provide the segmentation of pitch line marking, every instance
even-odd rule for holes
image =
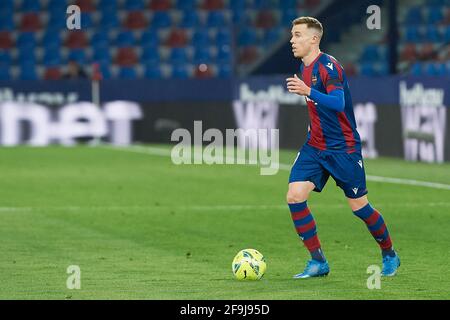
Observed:
[[[445,190],[450,190],[450,185],[446,184],[408,179],[388,177],[377,176],[371,175],[366,175],[366,179],[369,181],[404,185],[408,185],[426,187]],[[110,146],[102,145],[101,147],[106,149],[119,151],[139,153],[142,154],[164,156],[171,156],[171,151],[163,148],[135,146],[121,147]],[[291,170],[291,165],[279,163],[279,169],[289,171]]]

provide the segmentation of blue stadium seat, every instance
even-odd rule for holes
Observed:
[[[196,0],[177,0],[175,4],[175,8],[184,12],[188,11],[193,10],[196,8]]]
[[[177,63],[172,66],[172,78],[179,79],[185,79],[189,77],[188,71],[186,65],[182,63]]]
[[[273,9],[279,7],[279,4],[275,2],[272,0],[254,0],[253,4],[253,8],[258,10]],[[285,2],[286,0],[282,1],[280,2]],[[288,3],[289,6],[289,1],[287,1]]]
[[[415,76],[421,76],[423,74],[422,69],[422,64],[419,62],[417,62],[413,64],[410,69],[410,74],[414,75]]]
[[[85,50],[81,49],[74,49],[70,51],[68,57],[68,61],[75,61],[79,64],[86,64],[87,62],[86,53],[85,55]]]
[[[99,26],[103,31],[107,31],[108,29],[119,28],[120,24],[117,14],[117,11],[113,9],[109,9],[112,7],[105,7],[105,10],[102,10],[102,13],[100,21],[100,26]],[[107,30],[103,30],[106,29],[107,29]]]
[[[419,28],[416,26],[407,26],[406,28],[405,37],[404,39],[408,42],[412,42],[414,43],[421,42],[423,38]]]
[[[5,11],[4,12],[0,12],[0,31],[12,31],[15,29],[15,25],[13,19],[13,15],[9,13],[11,12]]]
[[[443,12],[442,7],[438,6],[432,6],[427,8],[429,8],[429,10],[427,16],[427,23],[430,24],[436,24],[440,22],[444,19],[444,15]]]
[[[38,78],[37,72],[36,71],[36,67],[34,63],[35,62],[27,61],[22,63],[21,63],[19,67],[19,79],[24,80],[37,80]]]
[[[249,11],[247,10],[243,11],[237,11],[233,12],[232,21],[234,25],[251,27],[253,24],[253,18]]]
[[[12,59],[9,51],[5,50],[0,50],[0,64],[5,64],[10,65],[12,61]]]
[[[135,40],[133,32],[129,31],[123,31],[119,33],[118,32],[116,39],[115,44],[116,42],[116,46],[121,47],[131,47],[135,45]]]
[[[210,45],[210,41],[209,34],[207,29],[197,29],[192,36],[191,43],[194,47],[203,47],[208,46]]]
[[[104,63],[111,63],[112,59],[111,60],[111,55],[110,51],[109,46],[105,45],[106,46],[99,46],[94,50],[93,59],[95,62]]]
[[[145,45],[143,48],[142,54],[141,57],[141,61],[144,63],[150,63],[157,62],[159,63],[161,59],[158,51],[158,47],[157,46],[149,45]]]
[[[360,66],[360,74],[367,76],[375,76],[377,73],[372,63],[361,63]]]
[[[238,40],[237,42],[239,46],[244,46],[253,45],[257,44],[258,40],[257,39],[257,35],[254,29],[252,28],[246,28],[241,30],[238,36]]]
[[[297,0],[281,0],[280,3],[280,4],[282,11],[293,10],[297,9]]]
[[[19,62],[30,61],[34,63],[36,62],[36,60],[35,51],[25,47],[26,48],[19,48],[18,55],[18,60]]]
[[[31,32],[23,32],[19,34],[17,39],[16,44],[18,48],[22,48],[30,50],[34,50],[37,44],[35,33]]]
[[[185,48],[172,48],[171,53],[170,51],[169,62],[170,62],[174,64],[176,63],[180,63],[183,64],[188,62],[188,58],[187,53]]]
[[[91,14],[86,12],[81,14],[81,27],[82,29],[86,29],[94,27],[93,20],[92,21],[92,16]]]
[[[154,28],[158,29],[159,28],[167,28],[171,26],[172,26],[172,21],[170,16],[168,12],[164,11],[158,11],[154,13],[151,23],[151,27]]]
[[[217,54],[216,59],[219,64],[225,64],[230,63],[232,60],[231,47],[226,45],[223,46],[219,47],[218,46],[218,50]]]
[[[143,10],[145,6],[143,1],[141,0],[126,0],[124,6],[125,9],[128,10]]]
[[[55,32],[54,30],[48,29],[42,38],[41,43],[42,46],[47,47],[51,46],[60,47],[62,43],[62,41],[59,32]]]
[[[154,46],[158,46],[160,43],[160,41],[158,33],[154,30],[150,29],[151,30],[147,30],[142,33],[140,42],[142,46],[150,45]]]
[[[60,52],[60,50],[54,50],[53,48],[49,49],[51,48],[45,50],[44,55],[42,62],[46,67],[55,66],[61,65],[63,60],[62,60]]]
[[[11,80],[10,67],[10,65],[6,63],[4,63],[0,61],[0,80],[2,81],[6,81]]]
[[[362,53],[360,57],[360,61],[363,62],[375,62],[379,60],[380,60],[380,55],[378,51],[378,49],[376,45],[368,45],[366,46],[365,46]]]
[[[66,11],[68,5],[67,0],[49,0],[47,8],[49,12],[50,11],[57,10],[62,11]]]
[[[100,0],[99,3],[99,7],[102,12],[105,8],[107,8],[114,9],[115,12],[116,10],[117,12],[118,8],[117,0]],[[109,9],[105,9],[107,10]]]
[[[192,60],[194,64],[202,64],[202,63],[206,64],[210,64],[212,61],[211,53],[210,52],[208,47],[200,47],[202,48],[197,48],[197,50],[195,50],[193,60]]]
[[[144,74],[145,78],[150,79],[160,79],[163,77],[161,69],[158,63],[147,63],[145,66],[145,72]]]
[[[293,9],[282,10],[281,22],[280,22],[282,26],[287,27],[291,27],[292,25],[292,21],[298,17],[299,15],[297,11]]]
[[[404,23],[410,25],[421,24],[423,21],[423,19],[421,7],[415,6],[417,7],[414,7],[410,8],[406,15]]]
[[[62,30],[66,29],[67,25],[65,11],[63,15],[61,12],[50,12],[50,17],[48,22],[47,27],[53,29],[58,29]]]
[[[217,46],[230,45],[232,44],[232,39],[231,32],[227,29],[222,29],[224,28],[220,29],[219,29],[216,35],[215,40]]]
[[[107,33],[106,32],[98,31],[97,33],[93,34],[91,40],[90,39],[90,43],[95,49],[95,47],[108,46],[109,44],[109,38]]]
[[[14,0],[2,0],[4,1],[0,1],[0,12],[13,12],[14,10]]]
[[[119,73],[119,78],[122,79],[128,80],[137,79],[137,73],[134,67],[121,67]]]
[[[218,75],[219,78],[230,78],[232,75],[232,68],[230,64],[219,64]]]
[[[441,42],[442,40],[442,36],[440,33],[439,29],[434,25],[428,25],[426,29],[425,37],[427,41],[434,42]]]
[[[434,76],[443,76],[447,74],[447,72],[445,64],[441,63],[433,62],[426,62],[423,67],[423,71],[425,75]]]
[[[179,25],[182,28],[194,28],[198,27],[202,25],[201,20],[196,10],[187,10],[189,11],[184,11],[182,18]]]
[[[209,12],[207,17],[206,22],[207,27],[212,28],[217,28],[227,26],[228,24],[227,20],[222,10],[214,10]]]
[[[100,70],[103,79],[111,79],[111,76],[110,63],[107,63],[100,61]]]
[[[444,42],[446,42],[446,43],[450,42],[450,25],[447,25],[444,32]]]
[[[275,28],[271,28],[266,31],[264,35],[264,40],[263,40],[265,45],[272,45],[277,43],[282,39],[283,39],[284,32],[282,28],[276,27]]]
[[[40,2],[35,0],[23,0],[21,8],[20,7],[21,11],[26,13],[29,12],[39,12],[41,9]]]
[[[243,10],[247,9],[247,5],[246,0],[230,0],[229,3],[229,8],[234,12],[245,11]]]

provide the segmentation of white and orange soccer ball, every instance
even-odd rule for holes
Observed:
[[[232,270],[235,277],[239,280],[258,280],[262,278],[266,271],[267,265],[264,256],[258,251],[254,249],[245,249],[238,252],[234,258],[232,264]]]

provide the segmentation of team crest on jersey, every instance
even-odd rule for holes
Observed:
[[[316,85],[317,81],[317,77],[314,75],[312,75],[312,84],[315,85]]]

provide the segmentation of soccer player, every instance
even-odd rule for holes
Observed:
[[[321,247],[314,219],[307,205],[307,199],[312,191],[321,192],[330,175],[343,191],[354,214],[365,222],[369,230],[381,249],[383,266],[382,276],[394,276],[400,264],[399,257],[393,247],[389,232],[381,214],[368,202],[363,158],[361,152],[361,142],[357,130],[349,88],[343,68],[334,57],[320,51],[319,46],[323,32],[322,24],[316,19],[311,17],[301,17],[293,20],[291,43],[294,57],[302,60],[299,73],[287,79],[287,87],[289,92],[305,96],[310,118],[307,139],[297,156],[290,173],[287,200],[296,231],[312,256],[303,272],[294,276],[294,278],[307,278],[328,275],[329,266]]]

